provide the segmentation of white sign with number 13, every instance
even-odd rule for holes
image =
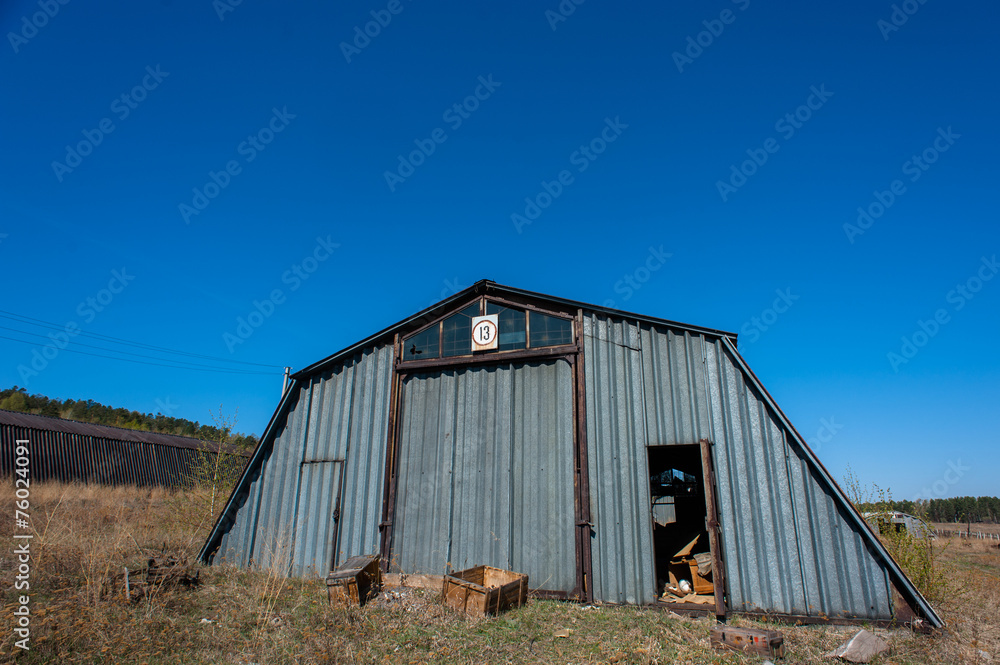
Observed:
[[[472,352],[498,349],[498,314],[491,315],[472,317]]]

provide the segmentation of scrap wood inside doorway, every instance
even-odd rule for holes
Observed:
[[[712,486],[705,483],[704,452],[708,442],[700,444],[647,446],[648,462],[657,601],[677,608],[711,610],[717,606],[715,577],[717,560],[713,552],[713,539],[709,536],[715,520],[709,517],[709,508],[714,508],[714,503],[706,492],[712,492]]]

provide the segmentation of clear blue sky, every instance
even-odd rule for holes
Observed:
[[[0,57],[0,259],[4,272],[2,311],[76,330],[258,366],[163,354],[78,333],[35,374],[23,375],[51,331],[23,319],[0,318],[0,336],[32,341],[35,345],[0,339],[0,386],[207,421],[210,408],[239,409],[239,430],[260,433],[278,401],[283,365],[299,369],[480,279],[736,332],[749,363],[838,479],[850,463],[861,479],[889,487],[896,497],[998,494],[1000,280],[992,261],[1000,252],[996,207],[1000,14],[996,3],[925,1],[837,3],[793,7],[746,0],[696,4],[582,2],[447,3],[399,2],[145,2],[108,5],[38,0],[2,3]],[[267,374],[230,374],[111,360],[69,351],[124,356],[80,344],[156,356],[165,365],[180,359]],[[235,337],[258,301],[267,313],[246,339]],[[278,288],[279,304],[264,303]]]

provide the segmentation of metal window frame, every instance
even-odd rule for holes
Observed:
[[[582,334],[582,318],[574,314],[542,308],[529,303],[523,303],[483,294],[459,303],[452,309],[423,326],[398,336],[400,341],[395,352],[395,372],[424,371],[437,367],[450,367],[512,362],[528,359],[538,359],[555,358],[583,351],[580,341]],[[486,303],[491,302],[507,307],[525,310],[525,348],[501,351],[483,351],[453,356],[443,356],[443,322],[465,309],[478,300],[480,316],[486,311]],[[568,321],[571,325],[571,338],[576,341],[567,344],[552,346],[530,347],[530,320],[529,311]],[[405,358],[407,340],[435,326],[439,327],[438,357],[410,361]]]

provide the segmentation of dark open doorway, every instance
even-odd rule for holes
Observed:
[[[710,518],[710,512],[714,513],[713,488],[706,481],[706,454],[710,455],[705,444],[647,446],[657,597],[661,602],[693,609],[714,610],[716,606],[714,535],[710,531],[716,520]]]

